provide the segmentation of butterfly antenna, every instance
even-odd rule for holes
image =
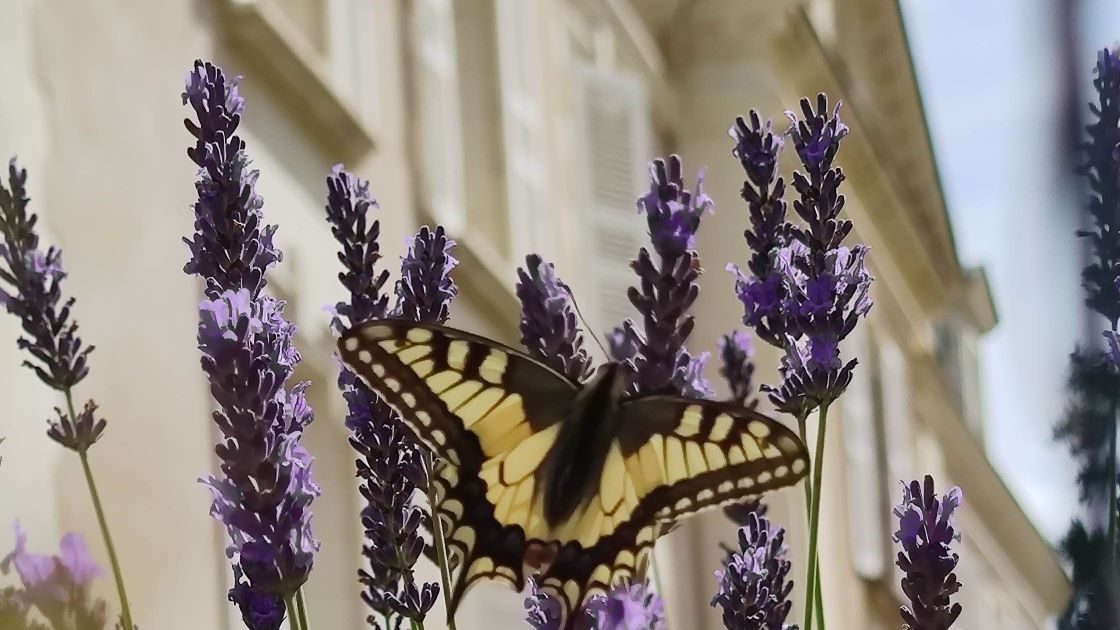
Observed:
[[[595,334],[593,329],[586,319],[583,315],[580,309],[573,292],[567,284],[561,282],[560,285],[568,295],[579,319],[582,323],[584,327],[592,337],[603,353],[609,360],[611,356],[601,341],[599,336]]]

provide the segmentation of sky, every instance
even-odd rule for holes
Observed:
[[[984,443],[990,459],[1039,530],[1052,542],[1061,538],[1076,510],[1075,469],[1063,446],[1053,442],[1050,434],[1064,407],[1064,386],[1069,354],[1085,330],[1079,282],[1080,253],[1073,233],[1079,221],[1075,201],[1061,185],[1067,166],[1061,162],[1061,134],[1057,119],[1061,92],[1051,0],[900,0],[958,250],[964,266],[983,266],[989,275],[1000,323],[982,341],[981,354],[985,420]],[[1080,22],[1079,89],[1088,90],[1096,49],[1120,40],[1120,3],[1103,0],[1081,0],[1087,17]]]

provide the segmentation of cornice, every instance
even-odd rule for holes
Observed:
[[[850,98],[849,91],[839,78],[805,13],[799,10],[787,12],[783,29],[775,41],[773,53],[790,92],[782,97],[789,102],[801,96],[825,92],[834,100],[844,100],[842,116],[850,131],[838,160],[861,203],[849,208],[849,214],[859,227],[876,232],[880,244],[874,249],[887,251],[891,267],[903,276],[902,280],[927,318],[939,313],[949,306],[962,275],[955,258],[946,259],[935,235],[918,218],[920,211],[890,173],[893,169],[889,157],[874,143],[865,119],[868,113],[858,108],[859,99]],[[881,253],[873,258],[884,260]]]

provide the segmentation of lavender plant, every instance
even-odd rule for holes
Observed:
[[[709,357],[706,352],[694,357],[685,349],[685,344],[695,325],[695,318],[688,312],[699,293],[700,260],[695,250],[695,237],[703,214],[712,212],[715,204],[702,190],[702,174],[697,180],[695,193],[684,187],[680,157],[672,155],[667,160],[657,159],[650,164],[650,191],[638,200],[638,210],[645,215],[653,252],[643,246],[631,266],[639,280],[638,286],[629,288],[627,296],[641,318],[641,330],[629,319],[614,333],[616,353],[613,359],[626,362],[632,371],[631,389],[634,394],[676,393],[702,398],[711,398],[713,391],[701,372]]]
[[[1092,229],[1079,231],[1077,236],[1089,239],[1094,259],[1082,271],[1082,283],[1086,291],[1086,305],[1108,320],[1109,327],[1104,334],[1112,362],[1120,368],[1120,257],[1120,228],[1116,221],[1120,212],[1120,95],[1120,53],[1106,48],[1099,51],[1093,83],[1098,101],[1089,105],[1096,120],[1087,126],[1089,138],[1083,145],[1086,158],[1080,170],[1088,179],[1092,193],[1087,210],[1093,224]],[[1117,458],[1117,430],[1115,418],[1117,399],[1114,394],[1108,432],[1108,499],[1107,536],[1111,559],[1117,556],[1118,519]]]
[[[399,628],[406,618],[417,628],[432,607],[441,589],[431,582],[418,586],[412,570],[425,546],[420,531],[422,525],[440,526],[412,500],[416,489],[428,490],[431,460],[399,417],[349,370],[342,367],[338,383],[348,404],[347,428],[351,430],[350,444],[361,457],[356,461],[361,493],[367,502],[361,516],[367,542],[362,548],[369,567],[359,572],[359,581],[365,588],[361,596],[372,612],[366,622],[376,628]],[[327,220],[341,248],[338,257],[344,268],[338,278],[348,292],[348,301],[335,304],[332,328],[338,333],[362,322],[391,315],[427,322],[443,322],[448,318],[450,302],[458,292],[449,274],[458,262],[448,253],[453,244],[440,225],[434,230],[424,227],[416,234],[402,263],[402,276],[396,285],[397,303],[390,312],[388,296],[381,292],[390,275],[375,268],[380,259],[379,221],[369,219],[369,211],[379,206],[370,196],[367,183],[337,166],[328,178]],[[438,532],[434,544],[441,557],[441,570],[446,576],[442,532]],[[443,591],[449,593],[448,581],[445,577]]]
[[[248,628],[272,628],[282,599],[294,630],[308,630],[301,588],[308,578],[319,543],[312,535],[310,503],[320,492],[311,475],[312,458],[299,442],[313,415],[305,397],[307,383],[287,384],[301,358],[292,341],[297,328],[284,317],[284,303],[264,294],[267,270],[283,258],[273,241],[276,227],[264,224],[263,199],[254,191],[258,172],[253,169],[242,140],[236,133],[244,107],[236,79],[227,80],[222,70],[198,60],[188,74],[182,101],[193,109],[197,120],[184,122],[197,143],[187,151],[197,169],[194,235],[184,239],[192,254],[183,271],[205,281],[205,296],[199,307],[198,345],[203,354],[201,362],[217,407],[212,416],[223,437],[216,447],[221,473],[202,479],[213,495],[211,514],[224,525],[230,541],[226,552],[234,562],[235,585],[229,595],[241,610]]]
[[[768,519],[756,512],[748,512],[744,524],[738,531],[738,550],[730,551],[723,570],[716,572],[718,590],[710,605],[721,607],[723,625],[730,630],[797,630],[797,626],[784,624],[792,605],[788,598],[794,584],[787,578],[791,564],[786,558],[788,550],[784,540],[786,530],[770,523]]]
[[[27,210],[30,201],[26,189],[27,171],[19,168],[14,158],[9,162],[7,188],[0,182],[0,299],[0,306],[19,319],[25,335],[17,340],[17,346],[31,356],[23,364],[32,369],[44,384],[62,393],[66,402],[66,411],[56,408],[57,419],[48,420],[48,437],[78,455],[110,561],[119,598],[123,623],[130,629],[133,625],[121,569],[89,461],[88,451],[104,432],[107,424],[104,419],[94,419],[96,404],[91,400],[86,402],[81,413],[76,412],[73,400],[73,389],[88,375],[88,358],[94,347],[84,344],[78,334],[78,324],[70,318],[75,299],[62,300],[61,282],[67,275],[62,266],[61,251],[53,246],[42,249],[37,229],[38,217]]]
[[[23,629],[36,630],[47,627],[27,618],[33,608],[56,629],[100,630],[106,626],[108,614],[105,602],[91,596],[91,582],[102,573],[90,555],[81,536],[73,533],[65,534],[60,541],[60,554],[52,556],[28,552],[26,533],[17,522],[15,526],[15,548],[0,561],[0,573],[7,575],[14,569],[20,580],[22,588],[6,588],[0,592],[0,627],[15,630]]]
[[[810,528],[804,630],[812,630],[814,605],[824,625],[818,577],[817,539],[827,408],[849,385],[857,360],[841,361],[839,345],[871,308],[870,289],[872,278],[865,268],[866,246],[845,247],[843,243],[854,225],[840,216],[845,200],[839,189],[844,179],[843,171],[832,163],[848,130],[839,117],[839,103],[830,113],[826,96],[819,94],[814,105],[807,98],[800,101],[801,116],[787,111],[791,126],[788,133],[803,169],[793,174],[793,185],[798,195],[792,206],[804,226],[786,220],[785,182],[777,173],[777,161],[784,142],[774,135],[771,125],[752,110],[748,120],[739,117],[729,133],[735,141],[733,151],[747,174],[742,191],[751,226],[744,234],[754,253],[748,263],[749,276],[733,266],[728,267],[736,276],[736,290],[744,307],[744,323],[754,328],[759,337],[784,351],[778,386],[762,386],[777,409],[795,416],[803,439],[807,438],[806,420],[811,412],[820,409],[811,480],[805,484]]]
[[[1064,630],[1112,630],[1120,621],[1116,593],[1120,579],[1118,539],[1117,410],[1120,399],[1120,333],[1116,332],[1120,314],[1120,232],[1117,225],[1120,206],[1120,54],[1107,48],[1099,50],[1093,82],[1097,102],[1089,104],[1094,120],[1087,126],[1088,138],[1083,144],[1084,160],[1079,170],[1087,178],[1091,194],[1086,208],[1092,228],[1076,232],[1089,241],[1092,258],[1081,274],[1088,308],[1106,318],[1105,353],[1080,348],[1072,354],[1068,389],[1071,398],[1064,416],[1055,428],[1055,438],[1066,442],[1079,467],[1078,480],[1081,501],[1089,514],[1074,521],[1060,547],[1072,566],[1073,594],[1058,626]]]
[[[960,541],[960,534],[955,525],[955,513],[964,499],[960,487],[954,487],[942,497],[935,494],[933,478],[927,475],[921,483],[916,480],[904,485],[902,503],[893,510],[900,526],[892,538],[902,547],[897,556],[897,566],[905,573],[900,584],[911,605],[901,607],[900,612],[908,630],[947,630],[960,616],[962,609],[960,603],[952,603],[951,598],[961,587],[954,570],[960,557],[951,551],[951,543]]]

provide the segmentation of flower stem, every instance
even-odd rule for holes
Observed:
[[[814,597],[819,576],[816,570],[818,566],[817,555],[819,519],[825,437],[828,405],[824,404],[820,408],[815,456],[812,463],[813,481],[811,492],[812,496],[809,529],[808,570],[807,569],[804,630],[812,630],[814,615]]]
[[[295,599],[300,624],[303,630],[310,630],[310,626],[307,615],[307,607],[306,605],[302,587],[296,592]]]
[[[110,533],[107,521],[89,462],[87,452],[80,450],[79,455],[101,533],[106,547],[120,600],[122,624],[126,630],[132,630],[134,626],[119,562]],[[76,418],[71,392],[68,388],[65,393],[69,413],[71,418]]]
[[[814,606],[815,612],[819,626],[819,630],[825,630],[825,626],[823,606],[823,589],[818,578],[818,583],[814,591]],[[805,496],[805,506],[807,522],[811,522],[812,486],[811,476],[807,476],[804,481],[803,485]],[[799,434],[804,444],[808,442],[805,414],[798,414],[797,418],[798,422]],[[817,575],[820,576],[820,563],[818,557],[815,570]]]
[[[286,595],[284,598],[290,630],[302,630],[301,626],[297,617],[296,611],[297,609],[292,595]]]
[[[424,453],[423,460],[428,470],[429,480],[427,490],[432,521],[433,537],[433,544],[436,550],[440,572],[448,630],[456,630],[455,621],[451,611],[451,587],[450,570],[448,564],[446,541],[442,526],[442,522],[438,514],[439,503],[436,498],[431,478],[435,473],[435,463],[434,456],[429,453]]]

